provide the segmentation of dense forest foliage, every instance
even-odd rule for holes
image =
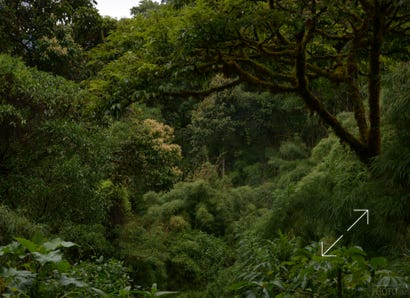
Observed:
[[[175,0],[160,3],[144,0],[131,10],[133,18],[119,20],[100,16],[93,0],[35,1],[0,0],[0,294],[5,297],[342,297],[410,296],[410,1],[389,0],[329,1]],[[362,214],[354,209],[369,210]]]

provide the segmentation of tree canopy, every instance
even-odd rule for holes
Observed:
[[[102,42],[103,38],[107,35],[109,30],[114,28],[113,22],[102,18],[95,7],[95,0],[57,1],[52,0],[40,1],[28,1],[0,0],[0,37],[1,41],[0,52],[22,57],[28,65],[37,67],[42,70],[49,71],[72,79],[79,76],[78,68],[83,62],[82,50],[90,48]]]
[[[297,93],[308,109],[329,126],[342,141],[348,145],[366,163],[381,152],[380,112],[381,71],[393,63],[386,57],[394,57],[395,61],[409,59],[409,26],[408,21],[409,7],[405,1],[284,1],[228,1],[197,1],[175,8],[155,6],[144,8],[145,14],[139,13],[120,32],[133,35],[133,41],[128,35],[127,53],[118,61],[135,56],[141,61],[138,70],[147,72],[143,81],[136,83],[135,89],[148,88],[158,96],[204,96],[243,83],[255,90],[277,93]],[[357,127],[352,131],[343,126],[336,116],[340,109],[335,108],[341,96],[347,96],[346,108],[354,113]],[[210,87],[203,78],[209,78],[216,73],[224,73],[228,79],[224,84]],[[146,91],[141,94],[136,89],[130,100],[135,100],[149,96]],[[333,99],[323,90],[331,88],[338,91]],[[113,34],[112,40],[125,37]],[[130,28],[141,28],[129,32]]]

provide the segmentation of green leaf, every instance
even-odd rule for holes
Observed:
[[[159,291],[155,293],[154,296],[157,297],[163,296],[167,296],[179,293],[176,291]]]
[[[67,275],[62,275],[60,279],[60,281],[61,285],[66,286],[72,285],[76,287],[82,288],[87,286],[87,284],[74,278],[66,276]]]
[[[36,279],[37,274],[29,271],[23,270],[17,270],[14,268],[3,268],[3,270],[0,276],[7,280],[9,280],[9,282],[8,286],[11,287],[15,288],[19,290],[23,290],[24,288],[33,284]]]
[[[283,283],[279,280],[277,279],[271,282],[271,283],[280,289],[284,289]]]
[[[373,268],[377,270],[381,268],[383,268],[387,266],[387,260],[383,257],[375,257],[370,260],[370,263]]]
[[[122,297],[126,297],[130,294],[131,290],[131,288],[132,287],[128,286],[124,288],[119,290],[119,296]]]
[[[92,292],[93,291],[102,297],[107,297],[107,294],[103,291],[97,288],[91,287]],[[121,289],[120,291],[120,296],[121,294]]]
[[[51,251],[50,253],[44,254],[37,252],[33,252],[33,255],[37,261],[41,263],[43,265],[47,263],[58,263],[62,261],[62,255],[60,251]]]
[[[55,250],[56,248],[63,247],[67,247],[65,248],[71,247],[76,245],[76,244],[72,242],[68,242],[64,241],[59,238],[56,238],[48,242],[45,242],[43,246],[45,247],[47,251]]]
[[[363,250],[361,247],[357,246],[352,246],[354,247],[350,247],[347,251],[347,255],[352,256],[356,255],[360,255],[365,257],[367,255]]]
[[[141,295],[144,297],[151,297],[151,293],[147,291],[141,290],[136,290],[134,291],[133,292],[133,293]]]
[[[37,232],[35,232],[34,236],[32,238],[32,242],[37,243],[35,244],[40,245],[44,243],[45,241],[44,237],[41,233]]]
[[[60,272],[67,272],[71,267],[70,263],[66,260],[61,260],[63,261],[59,262],[55,265],[56,269]]]
[[[28,250],[33,253],[39,251],[39,246],[33,242],[29,240],[22,238],[16,237],[15,240]]]
[[[21,255],[25,255],[25,250],[23,246],[19,243],[15,241],[14,241],[8,245],[0,247],[0,256],[2,256],[5,254],[9,254],[7,253]]]
[[[242,281],[233,284],[228,287],[228,290],[233,291],[237,291],[246,288],[250,287],[254,287],[255,285],[254,283],[246,281]]]

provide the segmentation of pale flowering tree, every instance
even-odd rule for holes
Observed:
[[[170,189],[174,183],[178,181],[182,173],[179,167],[179,163],[182,156],[181,149],[179,145],[172,143],[173,139],[173,129],[169,126],[152,119],[141,120],[137,119],[127,119],[124,121],[115,123],[112,128],[111,133],[115,142],[116,146],[113,162],[115,168],[113,176],[113,180],[117,183],[121,183],[131,189],[135,195],[130,199],[134,208],[140,203],[136,203],[146,191],[160,191]]]

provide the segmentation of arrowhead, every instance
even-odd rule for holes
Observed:
[[[359,211],[364,213],[346,230],[348,231],[363,217],[364,217],[365,214],[367,219],[367,224],[369,224],[369,210],[367,209],[355,209],[352,211]]]
[[[328,251],[344,236],[342,235],[325,251],[324,252],[323,246],[323,242],[321,242],[321,256],[324,257],[336,257],[336,255],[327,255]]]
[[[321,242],[321,256],[324,257],[334,257],[337,255],[326,255],[327,250],[325,253],[323,250],[323,242]]]
[[[365,215],[366,213],[367,220],[367,224],[369,224],[369,210],[367,209],[354,209],[354,211],[363,211],[364,213]]]

